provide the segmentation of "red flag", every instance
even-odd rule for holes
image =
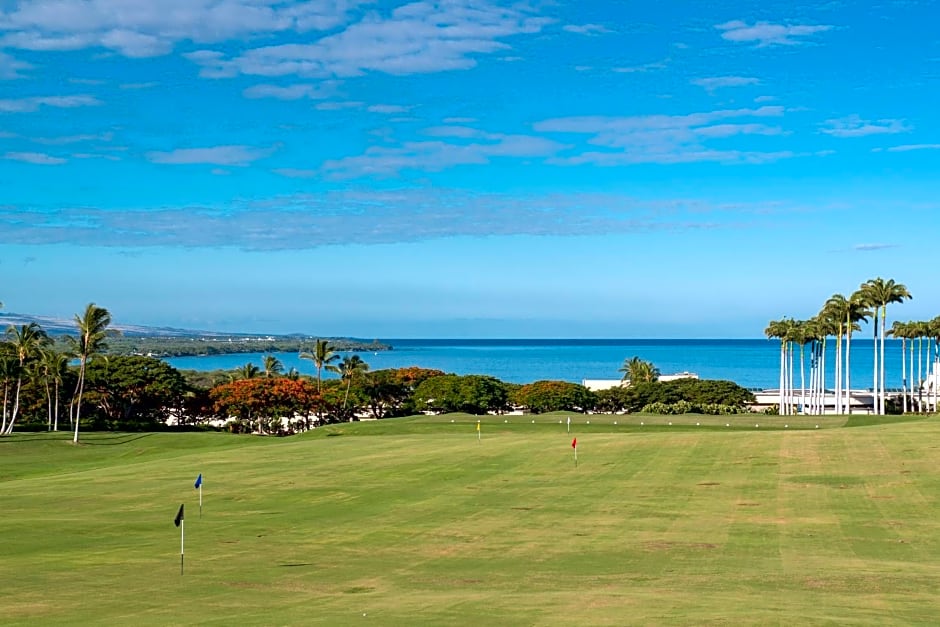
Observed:
[[[577,438],[575,437],[572,441],[571,447],[576,449],[577,445]]]

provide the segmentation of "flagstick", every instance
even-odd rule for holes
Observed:
[[[199,489],[199,515],[201,519],[202,513],[202,485],[200,482]]]
[[[578,466],[577,447],[574,447],[574,455],[576,469]]]
[[[181,577],[184,572],[184,529],[185,521],[180,519],[181,539],[181,556],[180,554],[181,560]]]
[[[478,438],[478,442],[481,442],[481,425],[479,419],[477,425]]]

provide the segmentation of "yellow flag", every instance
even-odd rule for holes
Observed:
[[[479,421],[476,426],[478,431],[480,431],[481,425]]]

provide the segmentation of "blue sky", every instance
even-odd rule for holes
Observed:
[[[439,1],[273,0],[0,0],[0,297],[9,311],[70,317],[91,300],[110,309],[118,322],[223,330],[388,337],[759,337],[770,318],[812,316],[831,293],[849,293],[869,277],[884,276],[906,284],[915,298],[889,315],[902,319],[928,319],[940,314],[935,248],[940,226],[940,116],[940,40],[935,27],[940,11],[932,1],[816,2]]]

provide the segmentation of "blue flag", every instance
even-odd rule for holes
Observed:
[[[194,488],[198,489],[202,484],[203,480],[202,478],[202,474],[200,473],[195,481],[194,486]]]

